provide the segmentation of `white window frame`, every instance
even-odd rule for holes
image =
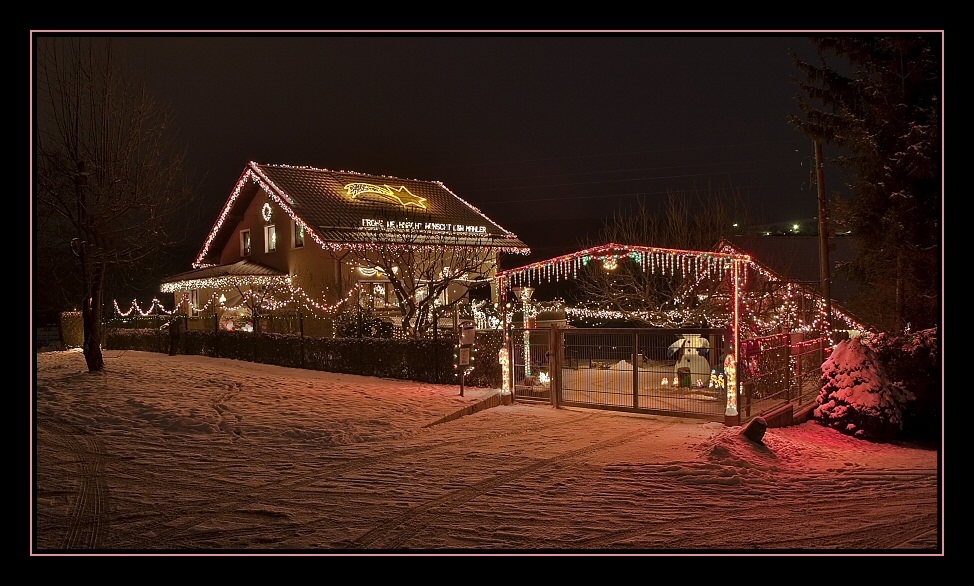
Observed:
[[[252,241],[250,229],[244,229],[240,231],[240,256],[243,258],[251,256],[252,252]],[[245,239],[247,244],[245,246]]]
[[[277,249],[276,226],[277,225],[272,224],[264,226],[264,253],[274,253]]]

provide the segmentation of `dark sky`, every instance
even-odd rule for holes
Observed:
[[[806,35],[622,34],[445,34],[352,34],[228,36],[224,33],[193,37],[170,34],[117,38],[116,50],[147,75],[151,91],[175,110],[177,128],[187,147],[192,170],[203,180],[205,225],[200,226],[200,243],[248,161],[297,165],[439,181],[527,242],[542,258],[578,248],[586,227],[645,198],[648,203],[660,201],[668,191],[735,189],[747,199],[752,223],[780,222],[813,217],[817,212],[817,193],[811,184],[812,143],[785,120],[796,111],[791,48],[808,58],[814,54]]]

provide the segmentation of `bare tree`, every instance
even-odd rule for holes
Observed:
[[[392,226],[366,233],[366,242],[343,253],[342,258],[345,262],[376,271],[389,281],[395,295],[402,321],[402,330],[412,336],[420,337],[429,332],[434,325],[437,313],[461,303],[470,287],[485,284],[496,269],[498,245],[485,236],[423,228],[429,222],[415,221],[395,221]],[[463,294],[447,297],[444,293],[458,285]]]
[[[101,346],[105,282],[114,274],[133,273],[157,260],[159,253],[181,241],[187,224],[184,213],[193,204],[192,193],[183,173],[184,153],[172,140],[172,114],[149,95],[143,82],[124,74],[112,52],[110,38],[37,37],[36,41],[35,150],[36,157],[35,196],[38,229],[43,231],[37,245],[39,255],[69,252],[75,261],[69,267],[62,256],[53,267],[60,276],[71,271],[76,278],[84,326],[83,348],[88,370],[95,374],[105,369]]]
[[[719,293],[723,282],[718,278],[705,279],[685,276],[682,270],[674,270],[665,265],[655,268],[625,256],[608,263],[590,263],[578,275],[579,297],[600,308],[615,311],[628,321],[661,327],[716,324],[725,308],[726,299]],[[743,198],[732,189],[715,192],[670,192],[660,209],[654,209],[642,200],[633,208],[615,213],[604,225],[599,244],[609,243],[692,251],[713,251],[721,241],[748,225]]]

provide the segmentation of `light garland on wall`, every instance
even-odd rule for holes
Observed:
[[[334,304],[322,303],[309,296],[301,287],[292,285],[287,281],[288,297],[284,299],[255,293],[249,289],[243,292],[239,303],[231,306],[225,305],[225,295],[215,290],[205,304],[201,307],[190,302],[188,294],[184,294],[172,310],[167,310],[158,299],[153,299],[148,310],[142,310],[134,299],[129,309],[123,312],[116,301],[113,301],[116,315],[120,317],[129,317],[135,312],[144,317],[150,316],[154,311],[167,315],[171,315],[184,306],[196,313],[204,313],[212,306],[219,305],[226,311],[234,311],[242,308],[247,309],[252,305],[271,311],[286,309],[293,307],[301,307],[309,311],[311,315],[322,317],[333,315],[357,293],[362,290],[362,285],[358,282],[340,299]]]

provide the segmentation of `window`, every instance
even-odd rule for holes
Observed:
[[[292,221],[292,225],[293,245],[294,248],[302,248],[304,245],[304,226],[296,221]]]
[[[188,292],[188,298],[189,306],[187,314],[191,316],[199,312],[199,289],[193,289]]]
[[[397,307],[399,305],[393,288],[389,282],[360,281],[362,287],[359,300],[360,306],[364,308],[377,309],[389,309]]]
[[[251,254],[251,240],[250,229],[246,230],[241,230],[240,235],[241,257],[249,257]]]
[[[265,247],[265,253],[276,252],[276,227],[273,225],[269,225],[264,227]]]

